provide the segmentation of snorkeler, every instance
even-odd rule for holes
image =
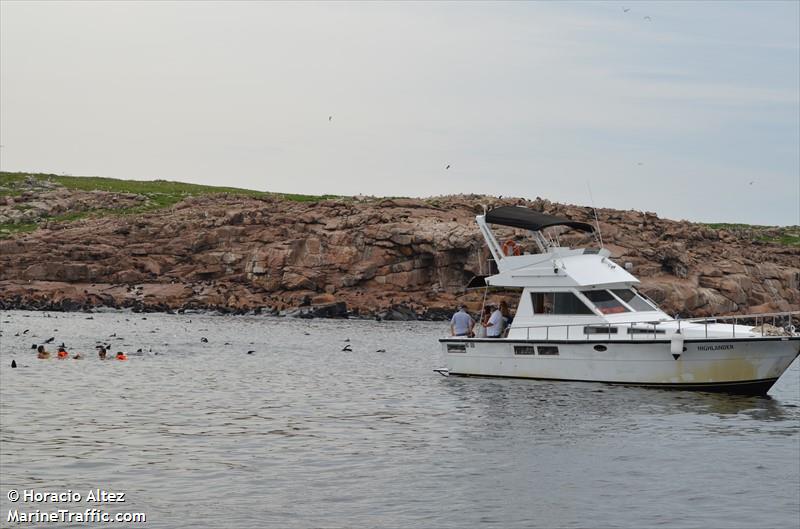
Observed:
[[[43,345],[39,345],[37,349],[37,358],[40,359],[48,359],[50,358],[50,354],[45,348]]]
[[[63,344],[59,346],[57,355],[59,359],[65,359],[69,357],[69,353],[65,350],[65,348]]]
[[[121,352],[117,352],[116,357],[117,360],[128,360],[128,356],[123,352],[119,351]]]
[[[106,358],[107,351],[105,347],[103,346],[97,346],[99,359],[101,360],[105,360]]]

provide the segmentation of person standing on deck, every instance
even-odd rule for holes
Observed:
[[[450,329],[452,336],[464,336],[471,337],[474,335],[473,330],[475,323],[472,317],[466,312],[466,308],[464,305],[460,305],[458,310],[451,319]]]
[[[486,328],[486,334],[487,338],[501,338],[503,330],[503,316],[501,310],[497,307],[495,307],[487,323],[483,324]]]

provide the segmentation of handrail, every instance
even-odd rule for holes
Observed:
[[[730,327],[732,339],[736,337],[736,323],[745,320],[755,320],[753,328],[758,327],[760,322],[762,337],[766,336],[764,332],[767,318],[772,318],[772,326],[776,327],[779,319],[787,319],[790,327],[789,336],[799,336],[800,332],[791,330],[792,322],[795,318],[800,319],[800,311],[788,311],[784,312],[721,316],[714,316],[703,318],[677,318],[668,320],[650,321],[588,322],[563,324],[511,325],[510,330],[519,329],[526,329],[526,339],[531,340],[531,329],[545,329],[545,341],[550,339],[550,329],[566,328],[566,339],[569,340],[569,327],[593,327],[597,328],[606,327],[607,338],[611,340],[612,328],[621,329],[627,325],[629,339],[634,340],[634,335],[639,334],[641,339],[649,335],[647,328],[652,324],[652,340],[658,339],[658,326],[662,324],[672,324],[677,323],[677,331],[683,331],[682,324],[687,323],[704,325],[704,336],[708,339],[708,323],[714,324],[724,321],[734,321]],[[590,334],[581,333],[587,342],[590,338]],[[630,329],[642,329],[641,333],[633,333]],[[718,338],[725,338],[725,336],[718,336]]]

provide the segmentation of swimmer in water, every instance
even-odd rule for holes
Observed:
[[[69,357],[69,353],[66,351],[64,346],[62,345],[63,346],[59,346],[57,355],[59,359],[65,359]]]
[[[72,358],[75,359],[81,359],[84,357],[79,353],[75,353]]]
[[[39,345],[37,349],[37,358],[40,359],[49,359],[50,357],[50,353],[46,351],[44,346],[43,345]]]
[[[101,346],[97,346],[99,359],[101,360],[105,360],[107,352],[105,347]]]
[[[126,354],[122,352],[117,352],[116,357],[117,360],[128,360],[128,358]]]

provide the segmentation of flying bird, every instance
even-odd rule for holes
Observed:
[[[753,185],[754,183],[754,181],[752,181],[748,183],[750,184],[748,185]]]
[[[328,119],[330,123],[332,120],[332,116],[328,116],[330,117]]]
[[[345,345],[345,347],[341,350],[344,352],[352,352],[351,346],[348,344],[349,345]]]
[[[449,163],[446,167],[446,170],[448,170],[451,166]]]
[[[630,11],[630,8],[623,7],[622,10],[624,10],[622,11],[626,13]]]
[[[650,16],[645,16],[642,18],[646,21],[650,21],[652,20]]]

